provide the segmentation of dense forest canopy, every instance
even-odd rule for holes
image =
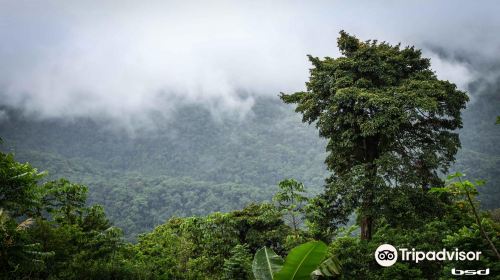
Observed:
[[[293,113],[293,107],[280,104],[277,99],[259,99],[253,110],[253,115],[242,121],[216,120],[209,113],[201,108],[192,107],[179,113],[177,122],[170,122],[152,133],[132,136],[122,131],[115,131],[88,120],[70,122],[52,121],[34,121],[14,111],[10,112],[10,120],[0,123],[0,134],[5,140],[0,150],[15,153],[17,160],[30,162],[41,170],[47,170],[51,178],[63,177],[89,185],[89,201],[104,205],[111,220],[122,228],[130,238],[159,224],[172,215],[186,216],[207,214],[214,211],[226,211],[239,208],[251,201],[271,200],[273,186],[283,178],[294,178],[304,183],[309,193],[314,194],[320,191],[328,174],[323,163],[325,156],[325,142],[319,138],[313,127],[301,123],[299,115]],[[473,178],[481,178],[488,181],[488,186],[480,189],[482,206],[487,209],[496,208],[500,199],[498,189],[500,178],[495,174],[500,167],[500,147],[496,145],[500,132],[495,124],[495,116],[499,114],[500,100],[497,87],[493,87],[475,96],[463,113],[464,128],[459,130],[462,146],[450,171],[461,171]],[[189,195],[202,192],[207,195]],[[176,205],[180,201],[187,206]]]
[[[63,177],[89,185],[89,202],[103,204],[111,220],[124,229],[127,236],[134,239],[137,234],[150,230],[172,216],[204,215],[216,211],[227,211],[240,208],[252,201],[270,200],[276,184],[283,178],[295,178],[303,182],[311,194],[320,191],[326,174],[324,163],[323,141],[317,137],[314,128],[301,124],[299,119],[288,106],[284,106],[276,99],[264,99],[257,102],[253,113],[243,120],[226,119],[219,122],[204,108],[190,106],[179,110],[176,122],[163,123],[163,119],[158,120],[160,126],[149,133],[132,135],[125,131],[110,130],[93,121],[65,122],[55,121],[35,122],[13,113],[10,122],[0,123],[0,130],[6,141],[1,150],[15,153],[19,160],[31,162],[35,166],[48,171],[50,178]]]
[[[218,121],[201,108],[192,107],[179,113],[179,122],[170,122],[149,134],[130,136],[127,132],[110,130],[105,125],[88,120],[70,122],[56,121],[36,121],[12,111],[9,121],[0,122],[0,134],[5,140],[0,150],[14,153],[17,159],[23,162],[28,161],[41,170],[47,170],[50,178],[64,177],[89,186],[89,202],[103,204],[111,220],[122,228],[130,239],[173,216],[203,215],[216,211],[227,211],[240,208],[250,201],[270,200],[275,185],[283,178],[294,178],[304,183],[309,193],[319,193],[328,174],[324,162],[326,156],[324,140],[320,139],[313,126],[302,124],[299,115],[293,113],[293,107],[281,104],[275,99],[259,99],[253,109],[253,114],[243,121],[227,120]],[[496,145],[500,132],[495,124],[495,116],[500,114],[500,99],[496,88],[490,88],[491,92],[475,96],[463,113],[464,128],[459,130],[462,147],[457,155],[457,161],[450,171],[461,171],[474,178],[481,178],[488,181],[488,186],[480,189],[480,199],[485,209],[497,208],[500,195],[498,190],[500,181],[496,173],[500,168],[500,147]]]
[[[183,280],[291,280],[360,279],[365,280],[408,279],[427,280],[467,278],[500,279],[500,47],[498,1],[417,1],[318,1],[150,0],[142,1],[56,0],[32,1],[0,0],[0,280]]]

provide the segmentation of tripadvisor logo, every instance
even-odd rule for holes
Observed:
[[[475,261],[479,260],[481,253],[480,251],[473,252],[473,251],[466,252],[464,251],[460,251],[456,248],[453,250],[444,249],[440,251],[417,251],[413,248],[410,250],[406,248],[401,248],[397,249],[393,246],[389,244],[384,244],[379,246],[375,252],[375,260],[382,266],[392,266],[398,259],[398,250],[400,256],[401,261],[411,261],[417,263],[425,260],[430,261]]]
[[[389,244],[384,244],[379,246],[375,252],[375,258],[378,264],[382,266],[387,267],[392,266],[397,261],[398,255],[397,251],[395,247]]]
[[[474,252],[472,251],[467,252],[463,251],[459,251],[456,247],[454,251],[445,249],[439,251],[418,251],[413,248],[410,250],[406,248],[401,248],[397,249],[393,246],[389,244],[381,244],[376,250],[374,254],[375,259],[380,266],[387,267],[394,265],[398,259],[398,254],[401,261],[408,261],[418,263],[422,261],[478,261],[482,252],[478,251]],[[489,269],[476,271],[470,270],[458,270],[453,267],[452,272],[453,275],[489,275]]]

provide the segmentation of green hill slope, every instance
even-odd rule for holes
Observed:
[[[33,121],[11,110],[9,121],[0,123],[0,134],[4,139],[2,150],[16,153],[17,160],[29,162],[48,171],[53,178],[63,177],[88,185],[90,189],[89,197],[91,202],[103,204],[111,220],[123,229],[129,238],[149,230],[172,216],[204,215],[216,211],[227,211],[240,208],[252,201],[261,201],[270,199],[277,183],[284,178],[294,178],[304,182],[312,194],[320,191],[327,173],[323,164],[325,141],[318,138],[316,128],[303,124],[291,107],[283,105],[276,99],[258,99],[251,114],[242,119],[228,117],[214,118],[208,110],[194,106],[179,107],[170,120],[152,116],[155,127],[136,131],[132,134],[123,130],[109,129],[113,124],[83,120],[64,122],[55,120]],[[497,96],[484,96],[470,105],[464,113],[464,128],[460,133],[463,144],[454,169],[463,171],[473,178],[482,178],[490,181],[481,194],[482,205],[487,208],[499,208],[500,194],[500,180],[497,175],[500,168],[500,148],[497,144],[500,137],[500,126],[494,126],[495,116],[500,114],[500,103]]]

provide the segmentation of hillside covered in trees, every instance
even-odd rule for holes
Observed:
[[[1,108],[7,115],[0,124],[1,145],[0,164],[0,276],[6,279],[326,279],[449,279],[453,268],[481,270],[487,268],[498,278],[500,237],[499,188],[500,149],[496,143],[500,136],[500,126],[495,125],[500,103],[498,87],[485,88],[470,101],[468,94],[449,81],[442,80],[432,71],[431,62],[418,49],[374,41],[362,41],[342,31],[337,41],[341,56],[334,58],[309,57],[312,65],[306,91],[280,94],[280,99],[258,98],[252,110],[245,118],[218,118],[202,107],[190,106],[179,107],[170,121],[157,117],[153,126],[142,131],[124,131],[90,119],[36,121],[8,106]],[[401,261],[390,267],[381,267],[373,258],[378,245],[385,243],[427,251],[438,250],[482,251],[481,259],[471,261],[417,262]]]
[[[63,177],[89,186],[89,202],[104,205],[107,214],[114,223],[124,229],[126,236],[131,239],[174,216],[205,215],[215,211],[228,211],[238,209],[253,201],[269,201],[278,182],[284,178],[294,178],[304,183],[310,194],[319,193],[328,174],[324,165],[326,142],[318,137],[315,127],[300,123],[300,116],[293,113],[293,108],[274,99],[262,99],[257,101],[251,114],[242,120],[230,119],[217,120],[207,111],[202,108],[190,107],[179,110],[176,120],[163,124],[161,119],[154,130],[134,135],[122,130],[110,130],[105,124],[82,120],[69,122],[59,121],[35,121],[11,111],[9,121],[0,122],[0,133],[4,140],[0,150],[13,153],[19,161],[29,162],[40,170],[47,171],[50,179]],[[496,175],[500,167],[500,148],[496,143],[500,136],[500,130],[495,126],[494,117],[499,114],[500,101],[497,89],[492,88],[490,93],[484,93],[476,97],[463,112],[464,126],[460,131],[462,145],[452,170],[462,171],[473,178],[480,178],[488,181],[488,187],[481,189],[479,198],[484,209],[498,208],[500,179]]]
[[[278,100],[264,99],[257,102],[252,113],[244,119],[226,119],[218,121],[208,111],[198,107],[180,108],[175,120],[164,124],[161,118],[157,127],[146,133],[132,135],[126,131],[109,130],[101,124],[89,121],[71,122],[66,123],[58,121],[35,122],[14,114],[10,120],[0,124],[0,131],[4,138],[3,151],[15,153],[17,159],[30,162],[39,169],[48,171],[50,178],[65,178],[88,185],[90,189],[89,202],[103,205],[112,221],[124,229],[127,235],[132,238],[138,234],[149,230],[173,216],[205,215],[215,211],[228,211],[238,209],[251,202],[270,200],[276,185],[283,178],[295,178],[305,183],[311,193],[318,192],[322,187],[326,172],[324,165],[324,142],[317,135],[314,128],[303,125],[290,107],[281,105]]]
[[[115,1],[77,0],[15,1],[0,1],[0,280],[183,280],[297,280],[500,279],[500,67],[499,4],[494,1],[297,1]]]

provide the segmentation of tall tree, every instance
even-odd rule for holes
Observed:
[[[379,198],[396,187],[421,188],[425,191],[431,186],[440,186],[444,183],[438,176],[438,172],[446,172],[460,146],[460,140],[455,130],[462,127],[461,112],[468,100],[466,93],[457,89],[456,85],[447,81],[439,80],[430,67],[430,60],[421,56],[421,51],[412,47],[393,46],[385,42],[369,41],[363,42],[341,30],[338,45],[342,56],[335,58],[327,57],[323,59],[309,56],[312,65],[306,91],[280,95],[283,102],[297,104],[296,112],[302,113],[304,122],[316,123],[320,136],[328,139],[326,165],[333,174],[327,181],[326,190],[322,198],[324,208],[330,213],[330,218],[345,221],[348,214],[356,208],[360,209],[361,239],[371,239],[375,214],[382,206]]]
[[[304,213],[305,207],[308,202],[308,198],[305,196],[305,192],[304,185],[294,179],[287,179],[280,181],[278,186],[280,189],[273,197],[273,201],[277,202],[277,207],[283,214],[284,219],[287,219],[289,223],[293,229],[295,235],[298,236],[298,231],[301,221],[301,217]]]

